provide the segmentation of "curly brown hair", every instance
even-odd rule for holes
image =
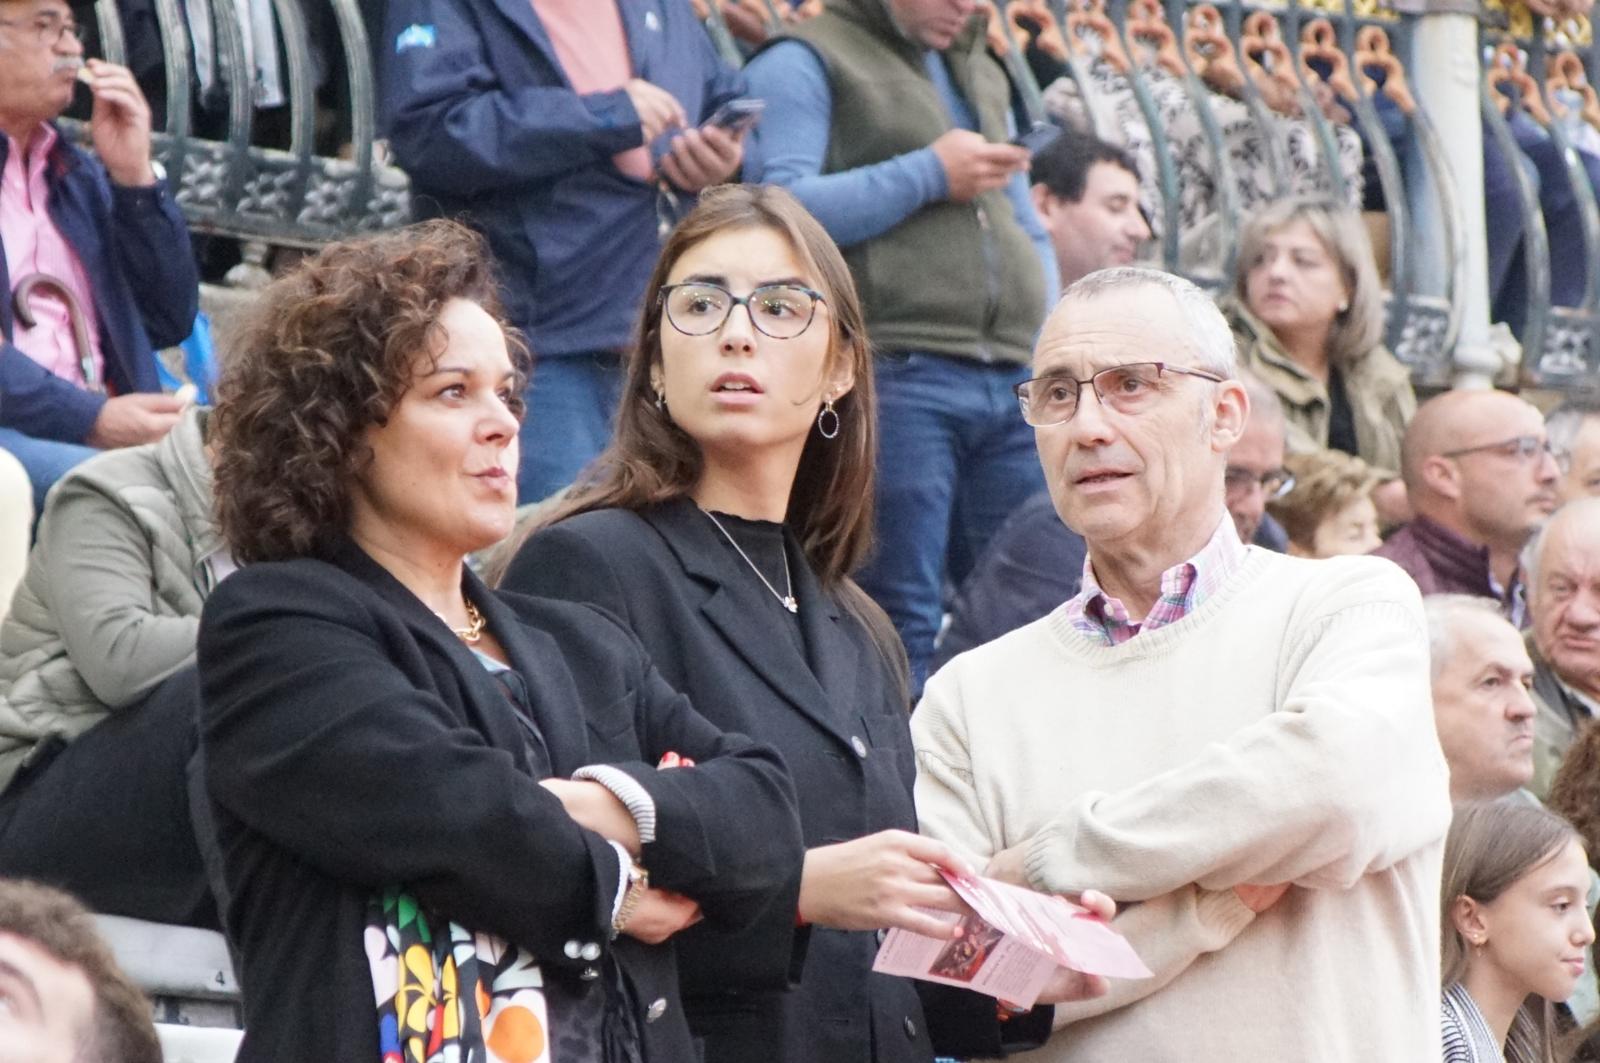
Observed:
[[[63,964],[78,968],[86,976],[94,995],[94,1023],[84,1033],[75,1058],[110,1063],[161,1063],[162,1052],[152,1020],[149,1000],[118,966],[109,948],[98,935],[92,915],[75,899],[52,887],[21,880],[0,881],[0,931],[34,943]]]
[[[460,298],[479,304],[502,327],[519,378],[514,390],[519,397],[530,364],[527,348],[505,319],[486,242],[480,235],[455,221],[435,220],[401,229],[332,244],[268,286],[241,322],[226,353],[211,430],[217,447],[214,476],[218,524],[240,563],[323,555],[348,528],[351,512],[350,487],[371,456],[363,438],[368,428],[383,425],[398,401],[445,341],[438,320],[446,304]]]
[[[1584,725],[1564,755],[1550,788],[1546,801],[1547,807],[1565,817],[1577,830],[1584,840],[1592,864],[1600,868],[1600,723],[1590,721]]]

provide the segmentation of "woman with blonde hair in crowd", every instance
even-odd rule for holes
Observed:
[[[871,973],[880,928],[894,926],[950,938],[955,928],[925,910],[965,908],[937,871],[961,866],[947,846],[916,834],[905,656],[888,618],[850,578],[871,540],[876,424],[870,351],[855,286],[837,246],[791,194],[776,187],[745,185],[709,191],[669,238],[646,289],[639,339],[627,362],[615,440],[569,498],[515,549],[501,587],[600,605],[636,633],[670,682],[720,726],[773,744],[794,772],[807,851],[797,896],[742,932],[696,926],[678,943],[686,1009],[707,1063],[837,1063],[923,1063],[931,1057],[930,1025],[959,1029],[974,1040],[934,1042],[962,1055],[997,1055],[1004,1041],[1043,1040],[1047,1008],[1000,1031],[992,1001],[974,1017],[953,1001],[925,1015],[911,982]],[[1103,984],[1072,984],[1070,994],[1103,991]]]
[[[1386,477],[1376,499],[1381,514],[1394,520],[1405,514],[1404,489],[1397,477],[1403,429],[1417,408],[1408,370],[1383,345],[1384,301],[1370,243],[1358,215],[1340,204],[1317,198],[1296,197],[1277,201],[1249,219],[1241,235],[1238,271],[1233,293],[1223,302],[1238,339],[1240,364],[1254,372],[1281,396],[1288,422],[1287,447],[1292,454],[1331,448],[1360,457]]]
[[[1337,451],[1329,450],[1287,456],[1285,466],[1292,479],[1288,492],[1266,503],[1268,511],[1283,528],[1288,540],[1287,552],[1294,556],[1317,558],[1367,553],[1380,545],[1377,512],[1370,496],[1380,479],[1362,459]]]
[[[1441,1021],[1445,1063],[1553,1063],[1555,1056],[1554,1003],[1568,998],[1584,972],[1595,933],[1585,902],[1591,878],[1582,841],[1569,822],[1523,798],[1513,796],[1496,801],[1458,805],[1447,837],[1441,891],[1442,986]]]

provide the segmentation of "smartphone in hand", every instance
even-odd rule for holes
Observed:
[[[734,136],[747,132],[758,123],[765,108],[765,102],[759,98],[745,97],[731,100],[718,107],[705,124],[719,127]]]
[[[1009,142],[1014,145],[1022,147],[1035,155],[1055,140],[1061,133],[1061,128],[1048,122],[1037,122],[1026,130],[1022,131]]]

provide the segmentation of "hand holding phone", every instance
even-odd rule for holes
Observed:
[[[705,124],[718,127],[735,136],[748,132],[758,123],[765,108],[765,102],[759,98],[744,97],[731,100],[718,107]]]

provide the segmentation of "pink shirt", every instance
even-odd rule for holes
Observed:
[[[581,95],[614,91],[621,88],[634,77],[626,35],[616,0],[532,0],[533,7],[551,41],[558,60],[575,92]],[[647,147],[639,147],[613,156],[613,163],[624,173],[641,180],[652,177],[653,167]]]
[[[1101,589],[1093,573],[1092,557],[1086,557],[1081,590],[1066,606],[1068,622],[1079,632],[1101,645],[1114,646],[1127,642],[1143,630],[1151,630],[1176,622],[1198,607],[1228,576],[1246,556],[1248,550],[1241,541],[1231,516],[1225,514],[1213,536],[1196,556],[1164,571],[1161,577],[1161,595],[1147,616],[1140,620],[1131,619],[1124,604]]]
[[[44,125],[34,138],[30,156],[25,160],[17,142],[8,136],[5,164],[0,174],[0,238],[12,291],[27,274],[41,272],[62,280],[77,298],[85,313],[96,382],[103,382],[104,361],[100,347],[99,327],[89,280],[76,255],[49,216],[46,171],[50,152],[57,140],[56,130]],[[30,302],[38,324],[25,330],[18,319],[14,324],[13,344],[53,374],[82,386],[86,384],[66,303],[47,289],[36,290]]]

